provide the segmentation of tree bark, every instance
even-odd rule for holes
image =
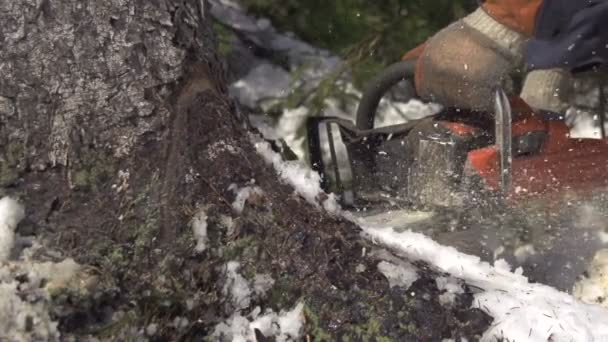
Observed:
[[[439,305],[434,272],[421,265],[420,278],[410,289],[392,287],[376,269],[377,259],[362,252],[374,248],[360,237],[359,227],[326,214],[294,195],[293,190],[280,182],[274,170],[258,156],[250,142],[245,122],[227,97],[223,71],[204,0],[62,0],[22,0],[0,2],[0,195],[18,196],[27,205],[29,221],[20,227],[21,234],[35,233],[58,258],[69,256],[97,270],[100,280],[95,293],[70,292],[56,298],[62,309],[54,313],[65,336],[93,336],[113,340],[138,335],[150,323],[158,324],[157,340],[196,340],[208,335],[234,311],[222,292],[225,262],[239,260],[243,274],[270,273],[276,281],[268,296],[255,299],[254,305],[279,310],[302,300],[306,305],[306,336],[323,340],[350,337],[356,339],[434,339],[479,335],[490,321],[478,310],[469,310],[471,294],[462,295],[453,308]],[[241,215],[233,213],[231,185],[244,186],[252,180],[264,191],[263,197],[250,201]],[[203,253],[196,253],[189,220],[203,209],[208,214],[209,246]],[[185,327],[172,324],[180,316],[189,319]],[[227,222],[233,222],[234,233],[227,234]]]

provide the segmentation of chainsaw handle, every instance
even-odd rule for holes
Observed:
[[[360,130],[369,130],[374,128],[374,121],[379,104],[382,98],[387,91],[398,83],[404,80],[413,80],[415,72],[416,60],[398,61],[389,66],[371,80],[364,90],[362,98],[357,109],[356,118],[356,127]],[[409,98],[416,98],[415,91]]]

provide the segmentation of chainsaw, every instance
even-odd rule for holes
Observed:
[[[320,173],[324,190],[338,193],[346,207],[367,207],[388,203],[421,208],[430,208],[462,206],[475,206],[486,200],[499,201],[508,205],[536,198],[551,199],[576,192],[587,193],[608,188],[608,139],[575,139],[569,137],[569,128],[563,120],[540,117],[514,118],[509,98],[501,88],[495,90],[494,113],[477,113],[448,107],[433,116],[385,127],[373,127],[378,107],[385,93],[400,82],[413,80],[416,61],[401,61],[390,66],[372,80],[364,92],[357,110],[355,122],[335,117],[313,117],[308,119],[307,125],[309,156],[313,169]],[[337,153],[339,142],[347,153]],[[340,163],[348,165],[348,173],[339,167]],[[417,97],[413,89],[407,97],[413,99]],[[329,160],[323,153],[329,149]],[[338,159],[346,157],[347,163]]]

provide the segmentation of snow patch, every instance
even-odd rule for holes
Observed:
[[[59,333],[57,329],[57,323],[51,320],[44,301],[38,302],[30,302],[25,300],[20,297],[19,283],[3,274],[0,284],[0,340],[13,341],[48,340],[55,340],[59,339]],[[38,291],[30,296],[38,296],[46,298],[44,291]]]
[[[261,298],[271,289],[275,282],[273,278],[268,274],[256,274],[253,280],[249,281],[238,272],[241,266],[239,262],[235,261],[231,261],[226,264],[224,272],[226,279],[222,291],[224,295],[230,297],[232,303],[236,311],[240,311],[250,306],[253,294],[254,295]]]
[[[418,275],[415,268],[410,264],[404,262],[398,265],[391,262],[381,261],[377,266],[378,270],[388,279],[390,287],[400,286],[407,290],[410,287],[412,283],[418,279]]]
[[[203,252],[207,247],[208,238],[207,235],[207,228],[208,224],[207,222],[208,216],[204,210],[200,210],[199,212],[195,214],[191,221],[191,227],[193,232],[194,238],[196,241],[195,251],[199,253]]]
[[[255,308],[248,316],[243,316],[238,312],[234,314],[226,321],[216,326],[212,335],[213,340],[223,341],[244,342],[256,342],[258,341],[255,335],[255,329],[268,338],[274,338],[273,340],[277,342],[295,341],[299,339],[301,334],[304,322],[304,318],[303,311],[304,307],[303,303],[298,303],[292,310],[286,311],[281,310],[278,314],[271,310],[266,310],[262,315],[259,307]]]
[[[442,305],[447,306],[451,306],[454,302],[456,298],[456,295],[464,293],[464,290],[458,280],[452,277],[436,277],[436,282],[438,289],[443,292],[439,296],[439,300]]]
[[[336,214],[341,210],[336,198],[335,194],[326,194],[321,188],[320,184],[321,180],[320,175],[305,165],[298,161],[284,161],[280,155],[273,151],[269,143],[251,134],[250,136],[257,151],[267,163],[273,166],[283,181],[293,187],[297,193],[313,205],[322,207],[329,212]]]
[[[261,296],[265,295],[267,291],[271,289],[275,282],[273,278],[272,278],[270,274],[256,274],[253,281],[253,290],[255,294],[261,297]]]
[[[19,222],[24,218],[25,214],[23,206],[13,199],[9,197],[3,197],[0,201],[0,261],[7,260],[9,257],[14,245],[15,236],[14,232]]]
[[[223,288],[223,294],[230,297],[233,304],[237,311],[250,307],[252,291],[249,286],[249,282],[244,277],[238,273],[240,267],[240,263],[236,261],[229,261],[225,267],[226,281]]]
[[[227,236],[231,236],[235,233],[236,225],[235,221],[232,217],[224,215],[221,215],[219,221],[222,227],[226,228],[226,234]]]
[[[408,231],[398,232],[391,228],[368,225],[365,221],[358,219],[367,237],[374,242],[388,247],[409,260],[421,260],[435,266],[438,270],[463,280],[468,284],[484,291],[476,294],[472,306],[482,310],[494,318],[494,323],[482,337],[482,341],[494,341],[501,338],[512,341],[608,341],[608,311],[599,306],[584,303],[565,293],[543,284],[530,284],[527,278],[521,274],[521,269],[511,273],[509,265],[503,261],[497,261],[494,266],[481,261],[479,257],[460,253],[455,248],[443,246],[421,234]]]
[[[436,283],[439,290],[444,291],[445,291],[456,294],[463,294],[464,290],[458,280],[452,277],[439,277],[437,278],[436,279]]]
[[[241,214],[243,211],[246,203],[249,198],[253,195],[258,195],[262,197],[263,193],[262,189],[257,186],[247,186],[242,188],[238,188],[238,186],[233,183],[227,188],[232,191],[236,196],[236,197],[232,205],[233,208],[237,214]]]
[[[50,305],[50,298],[49,291],[65,287],[73,280],[76,273],[80,270],[80,266],[72,259],[67,259],[59,263],[48,262],[38,263],[30,260],[30,253],[26,250],[21,253],[19,260],[9,260],[10,253],[14,242],[14,231],[19,222],[24,218],[24,208],[16,201],[5,196],[0,201],[0,252],[2,256],[0,260],[0,341],[54,341],[60,339],[60,334],[57,328],[58,323],[52,320],[49,313]]]

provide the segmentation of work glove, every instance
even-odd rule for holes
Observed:
[[[533,70],[527,74],[521,91],[521,98],[529,105],[537,110],[555,113],[566,113],[571,104],[574,93],[574,79],[572,75],[568,70],[562,69],[548,69],[546,70]]]
[[[500,86],[508,92],[514,92],[513,71],[520,67],[523,61],[524,35],[502,24],[489,15],[483,8],[478,8],[475,12],[443,29],[428,40],[417,61],[415,82],[418,94],[424,99],[439,103],[445,106],[480,111],[491,111],[493,104],[493,91]]]
[[[534,29],[534,18],[542,0],[488,0],[473,13],[445,28],[429,39],[418,52],[415,83],[418,94],[424,99],[439,103],[445,106],[480,111],[491,111],[493,107],[494,92],[497,87],[502,87],[510,96],[518,93],[516,78],[523,68],[523,59],[524,45]]]
[[[605,91],[605,84],[607,79],[606,68],[608,64],[608,51],[606,44],[608,40],[608,0],[573,1],[567,0],[553,0],[544,3],[538,15],[533,39],[526,44],[526,64],[532,71],[528,74],[522,90],[521,97],[532,106],[539,110],[565,115],[568,123],[573,124],[586,116],[599,118],[604,114],[605,106],[600,99]]]

